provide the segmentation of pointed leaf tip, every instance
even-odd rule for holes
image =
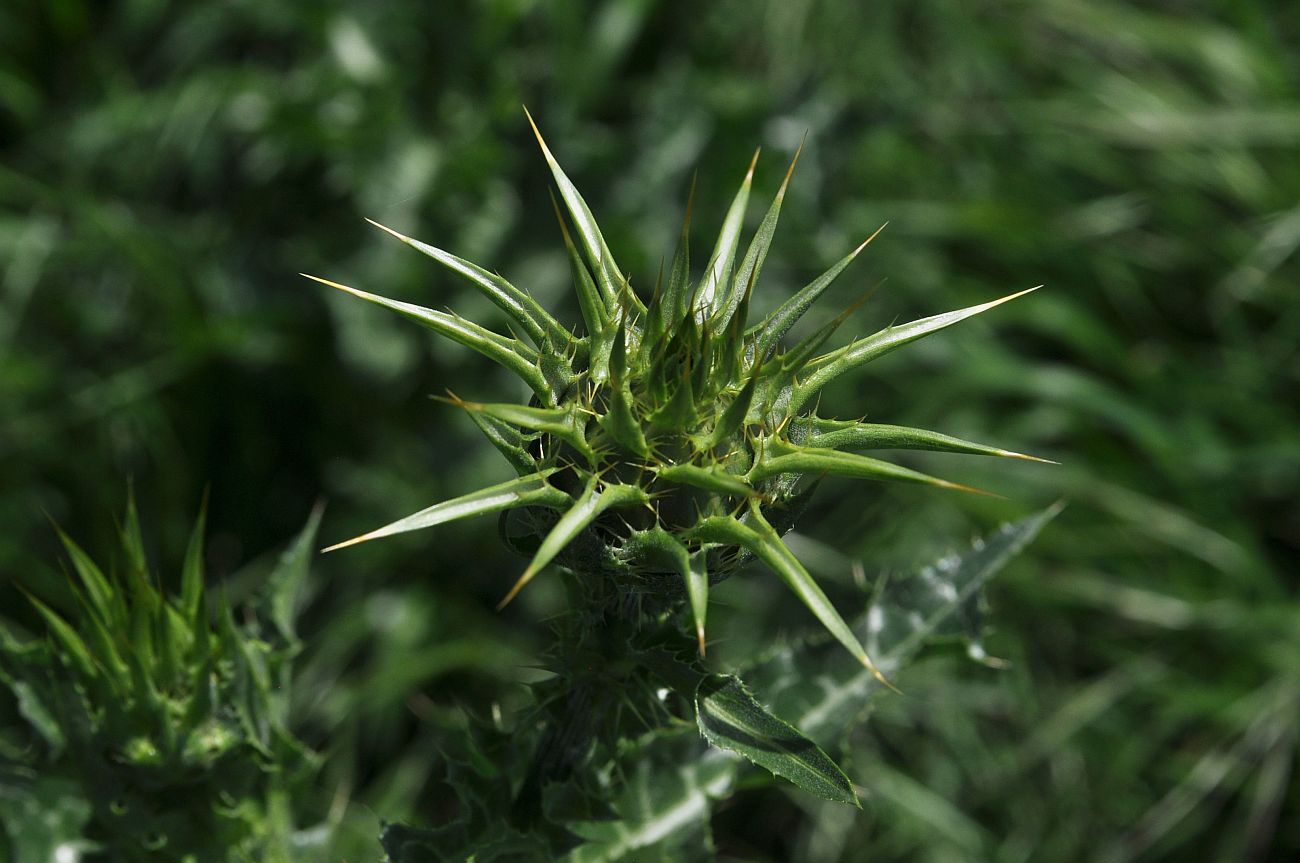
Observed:
[[[890,221],[886,221],[870,235],[853,251],[852,255],[855,257],[863,251],[888,225]]]
[[[404,242],[410,242],[411,238],[395,230],[367,217],[363,217],[366,222],[379,229]]]
[[[547,484],[546,479],[558,469],[551,468],[488,487],[433,505],[385,526],[323,549],[323,552],[329,552],[372,540],[401,533],[432,527],[467,517],[521,507],[537,507],[558,508],[570,500],[565,493]]]
[[[548,162],[554,162],[553,157],[534,119],[526,105],[520,107],[522,107],[528,122]]]
[[[528,567],[497,606],[498,611],[508,605],[529,582],[567,547],[569,543],[591,524],[600,514],[611,508],[647,503],[649,498],[639,486],[620,484],[607,485],[600,493],[595,492],[599,479],[593,475],[583,490],[542,541]]]
[[[790,405],[790,411],[796,411],[804,405],[809,398],[836,377],[897,348],[1042,288],[1040,285],[984,303],[892,326],[814,359],[808,365],[815,369],[808,378],[796,386]]]

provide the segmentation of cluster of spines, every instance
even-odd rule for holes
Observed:
[[[707,555],[718,548],[744,549],[777,573],[820,620],[865,666],[875,668],[851,631],[769,521],[764,509],[789,497],[800,476],[828,474],[972,490],[856,451],[878,449],[921,449],[1031,459],[1020,454],[920,429],[818,418],[804,408],[830,382],[884,353],[1029,292],[888,328],[827,353],[820,350],[853,307],[783,351],[782,338],[876,235],[878,231],[761,321],[748,326],[749,303],[770,245],[798,152],[739,264],[737,254],[757,156],[751,162],[699,281],[691,283],[688,250],[691,204],[666,282],[661,273],[648,300],[642,301],[619,268],[584,200],[532,124],[564,205],[555,204],[587,333],[580,337],[566,329],[525,292],[494,273],[380,225],[384,230],[464,277],[503,310],[532,343],[493,332],[458,316],[388,299],[312,276],[315,280],[397,311],[513,370],[534,392],[531,405],[471,403],[453,396],[521,475],[516,479],[444,502],[336,546],[330,550],[471,515],[537,506],[560,512],[502,606],[606,511],[645,507],[655,514],[649,526],[620,533],[617,555],[628,566],[681,574],[702,652],[708,586]],[[692,519],[660,519],[656,502],[683,488],[699,494]],[[565,491],[556,486],[557,473],[569,479]]]

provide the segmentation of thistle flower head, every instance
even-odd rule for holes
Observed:
[[[385,298],[315,277],[308,277],[394,310],[514,371],[533,392],[528,404],[470,402],[449,394],[516,469],[519,477],[431,507],[333,548],[491,512],[510,511],[533,537],[532,559],[501,604],[505,605],[550,562],[639,589],[659,588],[667,575],[684,587],[702,653],[709,585],[752,557],[776,573],[836,638],[869,668],[872,664],[857,639],[782,538],[810,487],[823,474],[971,490],[859,452],[880,449],[924,449],[1023,458],[1030,457],[920,429],[822,418],[810,407],[822,387],[887,352],[1021,295],[886,328],[833,350],[824,348],[848,311],[791,345],[783,341],[789,330],[861,252],[878,231],[761,320],[751,322],[749,311],[798,154],[750,242],[742,250],[741,237],[757,156],[751,162],[701,273],[692,272],[688,248],[690,205],[672,266],[647,295],[639,294],[618,265],[587,205],[533,125],[559,194],[556,209],[584,324],[582,336],[570,331],[525,292],[504,278],[432,246],[378,226],[463,277],[500,307],[523,337],[502,335],[455,315]]]

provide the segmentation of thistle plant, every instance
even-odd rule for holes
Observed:
[[[529,119],[560,195],[553,200],[584,326],[572,330],[503,276],[379,224],[375,225],[468,281],[507,315],[509,333],[495,331],[455,314],[377,295],[314,276],[309,278],[386,308],[484,355],[517,375],[532,393],[525,402],[477,402],[449,391],[443,400],[463,410],[515,469],[515,478],[445,501],[326,550],[484,514],[497,513],[503,538],[531,559],[500,602],[502,607],[552,564],[567,575],[568,611],[557,619],[546,666],[553,676],[533,685],[535,703],[514,722],[472,722],[446,751],[448,780],[462,805],[460,817],[432,831],[390,825],[383,840],[391,860],[617,860],[652,845],[673,860],[708,859],[706,801],[726,792],[733,779],[735,754],[831,801],[858,805],[853,783],[818,745],[769,710],[740,679],[705,665],[709,588],[752,560],[774,573],[852,658],[851,672],[835,671],[814,694],[842,693],[841,704],[797,703],[803,715],[852,719],[875,687],[889,684],[863,643],[882,649],[890,671],[953,615],[975,621],[978,585],[1049,516],[1025,523],[960,566],[925,571],[924,583],[886,594],[870,614],[846,620],[783,539],[823,475],[976,491],[868,454],[883,449],[927,450],[1037,460],[1032,457],[922,429],[831,418],[818,413],[818,395],[826,386],[891,351],[1028,292],[891,327],[831,350],[826,345],[858,304],[789,344],[790,331],[880,231],[875,233],[759,321],[749,315],[798,153],[747,247],[740,244],[758,154],[752,159],[701,272],[692,272],[689,248],[692,194],[671,268],[640,294],[618,264],[584,200]],[[827,660],[810,642],[775,668],[750,669],[784,694],[812,655]],[[677,830],[685,811],[706,828],[703,842]]]
[[[17,861],[78,859],[78,850],[101,850],[117,861],[293,860],[293,796],[313,774],[318,758],[286,730],[286,712],[290,662],[299,645],[292,626],[294,598],[303,581],[318,518],[314,518],[266,581],[259,614],[238,622],[225,599],[209,600],[202,571],[203,519],[196,526],[182,568],[179,596],[162,589],[149,571],[134,502],[130,502],[121,534],[122,567],[105,571],[70,538],[59,532],[71,565],[68,612],[59,612],[33,596],[31,602],[45,626],[45,639],[24,641],[0,627],[0,683],[15,695],[28,743],[21,751],[0,755],[0,767],[18,802],[49,808],[32,814],[48,824],[56,811],[69,815],[58,831],[42,833],[20,810],[0,806],[0,821],[12,840]]]
[[[676,590],[687,600],[698,651],[705,654],[708,588],[751,558],[762,561],[863,666],[876,670],[862,644],[782,538],[817,479],[825,475],[976,491],[864,453],[882,449],[917,449],[1029,459],[1024,455],[922,429],[821,417],[815,407],[822,388],[888,352],[1022,295],[1029,291],[889,328],[830,351],[823,348],[854,306],[789,346],[782,340],[879,232],[875,233],[760,321],[750,322],[749,312],[798,154],[748,246],[740,253],[741,236],[758,153],[751,162],[700,275],[692,276],[688,244],[691,204],[670,269],[643,298],[618,265],[586,203],[529,118],[560,195],[556,208],[585,330],[581,336],[561,323],[526,292],[499,275],[385,226],[372,223],[464,278],[507,314],[512,334],[498,333],[454,314],[394,300],[313,276],[307,277],[395,311],[513,371],[533,393],[528,403],[479,403],[449,393],[445,400],[463,409],[518,473],[517,478],[445,501],[330,549],[482,514],[509,511],[511,535],[524,537],[533,558],[500,603],[504,606],[552,561],[623,593]]]

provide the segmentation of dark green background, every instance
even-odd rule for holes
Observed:
[[[503,326],[497,312],[440,269],[362,222],[369,216],[497,270],[576,321],[542,162],[519,107],[527,102],[636,284],[646,287],[673,244],[693,170],[700,170],[695,239],[703,252],[755,145],[764,147],[755,188],[770,196],[801,138],[806,144],[756,302],[770,307],[890,220],[820,312],[827,317],[883,278],[886,284],[845,326],[848,336],[1043,283],[1046,289],[881,361],[826,396],[823,413],[919,425],[1061,460],[1060,468],[933,455],[914,464],[1007,496],[995,502],[916,489],[828,483],[800,529],[811,564],[843,604],[853,603],[852,560],[871,577],[933,558],[997,523],[1064,497],[1071,505],[991,592],[989,651],[1011,663],[999,672],[941,650],[910,671],[851,742],[850,771],[866,792],[861,815],[776,789],[741,791],[714,819],[721,856],[733,860],[1288,860],[1299,854],[1300,598],[1300,5],[1283,2],[902,1],[321,3],[16,0],[0,10],[0,574],[39,588],[58,579],[59,555],[45,512],[96,552],[105,550],[131,477],[161,570],[173,574],[205,486],[211,488],[209,565],[217,578],[285,542],[322,498],[330,542],[511,474],[463,416],[427,395],[506,400],[515,387],[481,358],[297,277],[300,270]],[[519,571],[488,520],[325,556],[316,565],[298,710],[301,733],[332,756],[321,799],[347,788],[350,853],[365,860],[376,818],[436,819],[449,805],[439,786],[438,724],[459,705],[514,704],[559,595],[543,581],[500,616],[490,609]],[[723,663],[808,628],[768,579],[753,572],[714,591]]]

